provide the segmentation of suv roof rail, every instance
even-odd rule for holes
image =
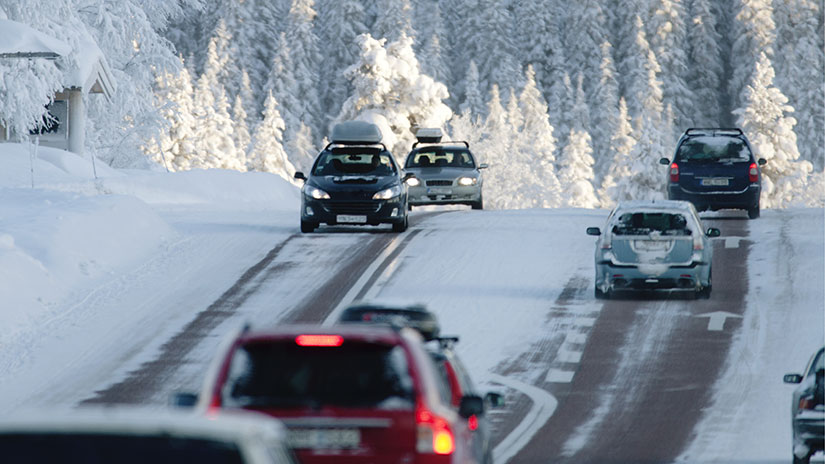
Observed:
[[[469,150],[469,146],[468,142],[464,141],[451,141],[429,142],[424,142],[418,141],[413,143],[412,148],[413,149],[415,149],[419,144],[424,143],[436,145],[455,144],[463,144]]]
[[[740,135],[744,135],[743,131],[739,128],[690,128],[685,131],[685,135],[689,136],[700,135],[732,135],[736,136]]]

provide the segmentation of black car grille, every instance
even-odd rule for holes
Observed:
[[[450,186],[454,183],[453,182],[452,180],[427,180],[426,183],[427,186]]]
[[[377,212],[381,205],[377,202],[368,202],[362,201],[360,202],[328,202],[324,204],[325,209],[331,213],[338,214],[365,214]]]

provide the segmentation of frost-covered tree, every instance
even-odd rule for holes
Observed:
[[[693,124],[695,97],[687,83],[689,72],[687,65],[688,60],[686,50],[688,43],[685,22],[686,12],[679,0],[659,0],[649,23],[650,37],[650,45],[660,66],[663,90],[663,101],[672,105],[675,113],[675,125],[683,130]]]
[[[610,209],[619,201],[633,199],[633,194],[628,185],[634,181],[633,161],[631,154],[636,143],[625,98],[621,98],[619,102],[618,123],[611,138],[610,149],[608,157],[611,161],[609,168],[602,182],[599,192],[600,203],[603,208]]]
[[[385,145],[397,156],[404,156],[414,140],[414,130],[419,127],[443,127],[452,115],[452,111],[444,103],[448,96],[446,87],[420,72],[419,65],[412,48],[412,39],[403,36],[397,41],[384,46],[385,40],[377,40],[365,33],[357,38],[361,52],[359,60],[345,71],[354,89],[354,93],[346,100],[337,119],[339,121],[360,119],[376,123],[382,130]]]
[[[232,114],[233,126],[233,136],[238,160],[245,170],[247,154],[250,148],[251,137],[247,123],[247,114],[244,108],[243,102],[240,94],[235,97]]]
[[[606,40],[601,47],[602,54],[601,73],[600,81],[591,104],[591,121],[590,132],[592,140],[593,156],[595,161],[594,170],[596,182],[600,181],[609,166],[611,139],[618,124],[618,108],[619,92],[615,66],[612,60],[612,46]]]
[[[627,51],[624,59],[620,66],[623,71],[621,79],[630,115],[634,118],[640,115],[646,100],[651,99],[647,104],[654,111],[658,108],[660,115],[663,109],[662,103],[663,95],[660,81],[657,76],[661,70],[657,60],[646,39],[643,24],[641,17],[637,16],[634,20],[634,26],[636,40],[632,43],[632,47]]]
[[[562,205],[570,207],[595,208],[599,203],[592,184],[593,172],[592,168],[594,161],[591,154],[590,138],[589,133],[571,127],[568,137],[568,144],[563,148],[559,164],[559,172],[558,176],[562,191]]]
[[[512,33],[513,27],[513,19],[508,6],[510,0],[489,0],[489,4],[482,8],[480,21],[481,29],[474,31],[475,35],[472,40],[476,40],[480,48],[479,53],[470,57],[477,60],[482,92],[487,91],[494,82],[501,88],[515,88],[520,87],[521,67],[517,59],[517,50]]]
[[[722,37],[716,30],[717,20],[711,9],[711,0],[693,0],[691,7],[691,19],[687,26],[688,45],[687,60],[688,73],[687,82],[695,97],[692,122],[697,127],[718,127],[722,125],[722,106],[720,105],[724,67],[722,60],[720,44]]]
[[[196,122],[193,117],[194,109],[192,80],[187,68],[182,66],[179,73],[168,72],[158,76],[156,87],[155,99],[162,115],[166,121],[166,125],[157,137],[151,140],[147,151],[154,161],[172,171],[188,170],[191,166],[192,160],[196,150]]]
[[[379,39],[383,38],[390,42],[396,41],[403,36],[413,38],[415,37],[415,31],[412,26],[412,9],[410,0],[376,0],[377,11],[380,12],[377,16],[376,20],[371,29],[371,35]]]
[[[812,162],[815,170],[822,170],[825,163],[825,88],[822,84],[821,76],[825,75],[825,49],[818,45],[821,39],[817,33],[818,24],[823,15],[823,3],[810,0],[788,0],[774,3],[774,7],[777,29],[777,51],[775,60],[776,78],[776,86],[788,97],[789,103],[795,110],[794,115],[798,121],[794,129],[797,135],[800,158]],[[817,85],[811,85],[812,73],[820,77]]]
[[[308,171],[311,167],[314,157],[318,151],[315,145],[312,131],[305,123],[300,122],[296,130],[288,133],[289,137],[285,139],[285,148],[295,167],[303,171]]]
[[[277,101],[270,91],[264,105],[264,118],[256,128],[254,132],[254,141],[249,155],[247,167],[251,170],[274,173],[278,175],[291,182],[296,169],[289,160],[283,146],[283,135],[285,124],[279,113]]]
[[[314,0],[292,0],[287,21],[286,40],[289,44],[293,69],[293,76],[295,80],[299,107],[292,110],[294,116],[304,123],[315,133],[320,133],[322,119],[320,98],[319,94],[321,69],[321,57],[318,38],[313,27],[313,23],[317,14],[314,8]],[[294,129],[287,120],[288,131]]]
[[[606,39],[606,19],[599,0],[582,0],[569,3],[566,18],[564,44],[566,56],[568,57],[567,70],[571,75],[582,74],[584,81],[584,90],[589,102],[595,92],[595,88],[600,79],[600,68],[602,60],[601,46]]]
[[[733,41],[730,59],[732,70],[732,75],[728,82],[730,95],[733,99],[733,108],[743,107],[745,89],[751,81],[760,53],[765,53],[770,59],[773,55],[773,48],[775,40],[776,28],[773,18],[772,0],[734,0],[736,14],[733,24]]]
[[[513,3],[514,24],[519,24],[515,29],[516,41],[518,52],[522,62],[532,64],[536,77],[536,83],[539,87],[546,82],[545,73],[550,70],[552,54],[559,52],[553,48],[557,44],[553,42],[558,40],[558,30],[554,19],[552,15],[553,9],[547,2],[531,1],[521,1]]]
[[[480,90],[480,85],[478,71],[475,62],[471,60],[463,87],[465,90],[465,97],[460,106],[461,112],[469,111],[473,117],[483,117],[485,114],[485,104],[484,99]]]
[[[511,209],[523,207],[524,202],[519,184],[511,181],[515,178],[519,178],[523,167],[521,155],[513,149],[513,142],[516,138],[511,129],[512,127],[507,120],[507,111],[502,104],[498,85],[493,83],[487,105],[487,116],[484,122],[483,129],[484,139],[477,149],[489,164],[489,168],[485,174],[485,207],[490,207],[498,209]]]
[[[528,65],[525,74],[525,85],[519,97],[519,107],[523,118],[520,132],[518,151],[524,153],[529,167],[525,172],[532,183],[536,198],[531,205],[538,207],[557,207],[561,201],[561,188],[555,170],[555,155],[556,147],[553,127],[549,124],[548,107],[536,83],[536,75],[532,66]]]
[[[205,169],[214,168],[233,169],[242,170],[241,165],[237,156],[233,138],[233,126],[229,111],[226,93],[221,85],[213,79],[210,74],[204,73],[198,80],[194,96],[194,107],[193,114],[196,118],[195,141],[195,155],[192,160],[191,167]]]
[[[784,207],[800,202],[806,188],[807,176],[813,170],[809,161],[798,161],[799,154],[796,135],[792,130],[797,120],[784,114],[792,112],[793,108],[787,105],[788,99],[773,85],[774,71],[767,54],[763,52],[759,56],[753,79],[744,92],[745,106],[734,111],[738,118],[738,125],[746,132],[757,156],[768,160],[762,171],[762,185],[761,206],[769,208]]]

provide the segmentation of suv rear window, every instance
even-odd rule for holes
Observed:
[[[689,138],[680,145],[677,156],[678,161],[683,162],[695,162],[699,163],[708,162],[746,162],[750,160],[751,156],[750,150],[742,139],[734,137],[721,137],[699,136]]]
[[[405,352],[402,347],[349,341],[337,347],[302,347],[291,341],[252,343],[237,348],[232,358],[228,378],[222,392],[222,398],[225,406],[247,408],[319,408],[323,406],[344,407],[365,407],[385,409],[412,409],[414,405],[413,383],[409,373]]]
[[[2,450],[4,462],[46,463],[65,462],[76,462],[88,464],[101,464],[118,463],[125,464],[150,462],[154,464],[193,462],[205,464],[243,464],[243,459],[235,443],[195,438],[168,436],[126,435],[83,433],[37,433],[15,434],[0,434],[0,450]]]
[[[683,215],[679,214],[648,212],[623,213],[618,217],[617,222],[612,229],[612,233],[616,235],[647,235],[654,231],[658,231],[664,235],[691,235],[691,232]]]

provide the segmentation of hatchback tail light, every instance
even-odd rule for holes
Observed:
[[[416,411],[417,435],[416,449],[418,453],[445,455],[452,454],[455,449],[455,443],[453,434],[447,421],[419,404],[419,406]]]
[[[798,406],[800,410],[814,410],[816,405],[813,395],[808,395],[806,396],[800,397]]]
[[[674,162],[670,166],[669,175],[670,173],[670,182],[674,183],[678,183],[679,181],[679,168],[678,164]]]
[[[759,174],[758,167],[756,163],[751,163],[749,169],[749,182],[754,183],[758,182],[759,178]]]
[[[335,347],[340,346],[343,342],[343,337],[339,335],[319,335],[313,334],[309,335],[305,334],[303,335],[298,335],[295,340],[296,344],[305,347]]]

